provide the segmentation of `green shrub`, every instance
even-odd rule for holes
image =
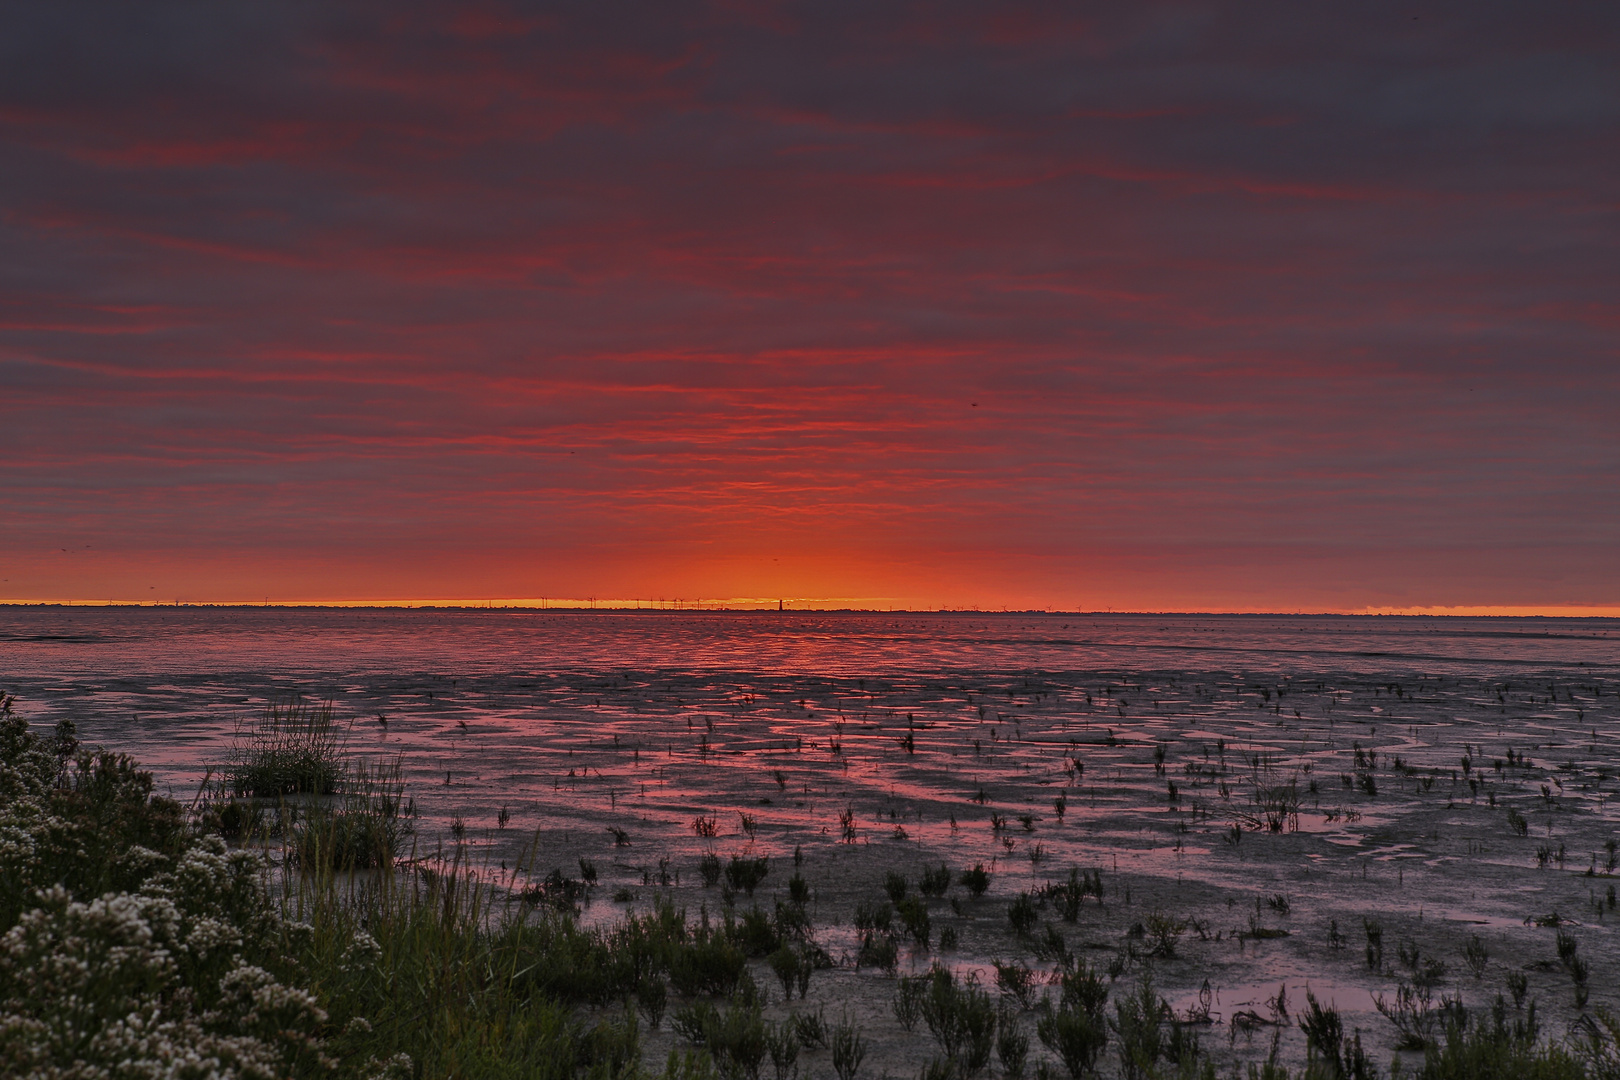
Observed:
[[[893,910],[887,902],[858,901],[854,912],[853,921],[857,931],[864,935],[888,933],[892,925]]]
[[[829,1032],[822,1010],[819,1006],[816,1011],[796,1014],[792,1018],[800,1044],[805,1049],[825,1048],[828,1044]]]
[[[1311,991],[1307,990],[1307,1009],[1297,1022],[1306,1037],[1308,1066],[1327,1071],[1326,1080],[1376,1080],[1378,1071],[1362,1046],[1358,1030],[1349,1041],[1345,1040],[1342,1020],[1337,1010],[1331,1006],[1324,1008]]]
[[[702,1042],[708,1049],[721,1076],[756,1080],[767,1052],[767,1029],[757,1005],[734,1004],[723,1011],[709,1009],[703,1016]]]
[[[1046,1013],[1037,1020],[1037,1038],[1057,1057],[1073,1080],[1082,1080],[1093,1075],[1097,1061],[1107,1044],[1108,1029],[1106,1020],[1083,1011],[1059,1008]]]
[[[1158,1062],[1164,1061],[1180,1069],[1188,1069],[1196,1064],[1199,1050],[1196,1037],[1190,1029],[1177,1023],[1168,1003],[1155,992],[1150,973],[1145,973],[1133,993],[1116,1002],[1116,1017],[1113,1025],[1118,1038],[1117,1047],[1123,1080],[1149,1080],[1158,1075]]]
[[[1035,982],[1035,972],[1026,966],[1016,962],[1003,962],[995,959],[992,963],[996,972],[996,984],[1002,994],[1016,1002],[1021,1010],[1027,1011],[1034,1006]]]
[[[902,976],[899,981],[893,1007],[896,1018],[906,1032],[912,1032],[921,1016],[922,1002],[928,991],[929,979],[925,976]]]
[[[725,931],[749,958],[758,958],[771,954],[781,946],[782,938],[774,921],[756,905],[742,913],[740,922],[733,922],[728,914]]]
[[[800,874],[796,873],[788,882],[789,894],[791,902],[802,907],[810,900],[810,890],[808,884]]]
[[[765,1046],[774,1068],[777,1080],[788,1080],[796,1074],[796,1065],[801,1047],[798,1037],[797,1025],[793,1017],[778,1024],[767,1024],[765,1031]]]
[[[867,1052],[867,1044],[860,1031],[846,1016],[832,1031],[829,1046],[833,1067],[839,1080],[853,1080]]]
[[[638,1011],[653,1029],[658,1028],[667,1007],[668,997],[667,987],[663,979],[656,976],[648,976],[639,981],[635,990],[635,1000]]]
[[[795,987],[801,999],[805,996],[814,966],[813,959],[802,946],[784,944],[767,957],[767,963],[782,984],[784,1000],[791,1001]]]
[[[1001,1063],[1003,1074],[1010,1080],[1019,1080],[1023,1076],[1030,1043],[1028,1033],[1022,1028],[1016,1012],[1004,1010],[999,1014],[996,1044],[997,1056]]]
[[[1071,968],[1065,968],[1059,973],[1058,982],[1061,1008],[1083,1012],[1098,1019],[1103,1016],[1109,991],[1100,972],[1081,961]]]

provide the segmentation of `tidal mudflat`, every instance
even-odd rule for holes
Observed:
[[[817,1010],[858,1024],[868,1045],[860,1075],[913,1075],[940,1047],[900,1000],[931,967],[979,984],[1030,1038],[1029,1067],[1055,1058],[1034,1035],[1053,974],[1082,962],[1106,979],[1111,1006],[1140,990],[1144,976],[1215,1061],[1304,1060],[1307,995],[1335,1008],[1379,1065],[1435,1036],[1450,998],[1480,1009],[1502,994],[1510,1010],[1537,1001],[1544,1032],[1560,1036],[1600,1008],[1616,1008],[1616,833],[1609,804],[1620,787],[1620,629],[1608,621],[677,613],[329,612],[23,609],[3,615],[8,686],[38,730],[69,716],[83,739],[134,755],[185,803],[267,705],[293,697],[332,702],[344,756],[397,765],[416,813],[415,856],[473,864],[504,895],[570,878],[583,922],[604,926],[669,902],[712,921],[802,901],[818,961],[791,1004],[766,959],[752,961],[771,1018]],[[643,1031],[648,1061],[682,1045],[675,1000],[657,1028]],[[830,1050],[808,1047],[801,1065],[830,1076]]]

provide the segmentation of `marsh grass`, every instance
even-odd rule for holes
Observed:
[[[415,807],[406,795],[400,759],[389,763],[352,762],[344,769],[337,793],[325,799],[310,800],[302,808],[288,838],[287,856],[297,867],[321,866],[348,871],[390,867],[403,854],[415,834]]]
[[[331,1025],[370,1056],[408,1054],[419,1076],[574,1076],[575,1072],[628,1077],[639,1062],[639,1032],[633,1012],[593,1022],[581,1019],[570,1006],[603,993],[601,962],[595,978],[562,982],[556,972],[574,973],[589,965],[580,935],[563,928],[570,920],[552,915],[529,916],[498,903],[495,889],[457,856],[438,874],[342,874],[322,864],[308,872],[283,877],[280,903],[291,924],[307,926],[297,957],[331,1016]],[[541,971],[553,973],[543,980],[550,993],[538,993]]]
[[[238,724],[229,759],[222,776],[230,794],[263,798],[305,794],[330,795],[336,791],[343,777],[344,736],[334,722],[331,701],[317,705],[296,698],[267,705],[263,713],[251,724]]]

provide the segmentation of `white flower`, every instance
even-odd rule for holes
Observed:
[[[362,1069],[363,1080],[405,1080],[412,1075],[413,1063],[409,1055],[402,1052],[396,1054],[384,1061],[379,1062],[376,1058],[370,1058]]]
[[[381,959],[382,951],[379,944],[364,928],[356,931],[350,944],[345,950],[340,963],[340,969],[346,973],[353,973],[371,969]]]

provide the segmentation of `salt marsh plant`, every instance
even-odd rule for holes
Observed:
[[[415,832],[415,809],[405,795],[401,763],[397,760],[391,763],[370,764],[357,761],[344,770],[339,793],[330,798],[310,802],[301,810],[288,842],[288,858],[301,867],[323,866],[343,870],[389,868],[405,849]]]
[[[846,1015],[832,1030],[829,1045],[834,1072],[840,1080],[853,1080],[867,1052],[867,1044],[860,1031]]]
[[[24,908],[5,911],[0,969],[6,1071],[57,1074],[179,1075],[188,1062],[213,1059],[220,1078],[328,1074],[338,1077],[494,1074],[488,1031],[503,1031],[500,1075],[534,1074],[561,1060],[617,1076],[633,1057],[633,1036],[613,1024],[588,1029],[571,1021],[566,1007],[512,992],[512,978],[487,975],[524,969],[481,905],[488,896],[463,873],[440,875],[434,884],[388,875],[339,876],[323,868],[282,876],[274,893],[261,855],[189,833],[174,804],[151,795],[150,779],[126,759],[88,754],[67,769],[20,724],[0,715],[0,833],[28,836],[31,817],[45,806],[58,821],[24,861],[15,845],[0,845],[0,887],[25,886]],[[76,835],[109,855],[81,869],[83,850],[58,867],[51,859],[53,837]]]
[[[1086,896],[1094,896],[1100,905],[1103,897],[1103,885],[1100,871],[1090,870],[1083,873],[1076,868],[1071,868],[1068,880],[1045,886],[1041,891],[1041,896],[1052,903],[1060,918],[1071,923],[1077,921],[1081,906]]]
[[[928,978],[924,976],[904,976],[899,979],[896,994],[892,1004],[895,1017],[904,1030],[909,1033],[915,1030],[916,1024],[921,1017],[922,1001],[928,990]]]
[[[1158,1065],[1162,1061],[1185,1072],[1196,1065],[1199,1053],[1198,1041],[1191,1028],[1176,1023],[1170,1006],[1155,990],[1150,973],[1144,973],[1134,992],[1116,1002],[1116,1015],[1112,1023],[1115,1032],[1122,1076],[1127,1080],[1148,1080],[1159,1075]]]
[[[1506,816],[1507,823],[1511,832],[1518,836],[1523,837],[1528,835],[1529,823],[1517,809],[1509,806]]]
[[[970,893],[975,898],[981,897],[987,890],[990,882],[990,875],[982,864],[976,864],[971,868],[964,871],[960,877],[960,882]]]
[[[893,908],[885,901],[859,901],[856,906],[853,920],[858,936],[857,967],[874,966],[892,972],[898,961],[898,946],[892,934]]]
[[[804,1012],[793,1015],[793,1021],[801,1046],[808,1050],[827,1047],[830,1036],[829,1028],[826,1022],[822,1008],[818,1007],[814,1012]]]
[[[1187,926],[1186,921],[1175,919],[1161,911],[1154,911],[1145,918],[1143,923],[1145,935],[1149,948],[1149,955],[1164,958],[1173,958],[1176,953],[1176,947]]]
[[[931,921],[926,902],[919,897],[908,897],[896,905],[896,911],[906,932],[918,947],[927,948],[931,938]]]
[[[1505,977],[1505,984],[1513,999],[1515,1009],[1522,1009],[1528,989],[1528,977],[1521,971],[1509,971]]]
[[[1323,1080],[1375,1080],[1378,1074],[1376,1066],[1362,1047],[1359,1030],[1346,1041],[1342,1019],[1336,1008],[1322,1005],[1311,991],[1307,990],[1307,1007],[1297,1022],[1307,1041],[1307,1074],[1314,1068],[1327,1074]]]
[[[1488,964],[1489,954],[1478,934],[1472,934],[1462,950],[1465,962],[1474,975],[1476,979],[1481,979],[1485,973]]]
[[[1405,1050],[1421,1050],[1432,1044],[1435,1030],[1442,1022],[1444,1015],[1461,1006],[1458,1000],[1443,996],[1437,1005],[1433,1000],[1430,986],[1422,982],[1410,983],[1403,979],[1398,982],[1393,999],[1387,999],[1382,993],[1374,996],[1374,1007],[1393,1024],[1397,1031],[1396,1047]]]
[[[342,778],[343,739],[333,720],[331,701],[317,705],[296,699],[270,704],[252,725],[238,724],[229,760],[223,771],[226,785],[234,795],[269,798],[299,794],[328,795],[335,791]]]
[[[727,883],[734,891],[741,891],[752,897],[755,890],[768,874],[768,859],[764,857],[748,857],[740,855],[733,855],[725,870]]]
[[[1060,994],[1057,1002],[1046,1004],[1036,1026],[1037,1037],[1059,1059],[1072,1080],[1080,1080],[1093,1075],[1098,1059],[1108,1043],[1108,1023],[1104,1012],[1108,991],[1100,974],[1082,963],[1062,972],[1059,982]]]
[[[939,897],[945,894],[951,884],[951,875],[947,865],[942,864],[936,869],[925,868],[921,875],[919,883],[919,891],[925,896]]]
[[[1021,1080],[1024,1074],[1030,1043],[1029,1037],[1019,1021],[1017,1014],[1003,1009],[998,1015],[996,1046],[997,1056],[1001,1064],[1004,1076],[1011,1080]]]
[[[972,1077],[987,1067],[994,1049],[997,1013],[988,995],[970,981],[959,986],[948,969],[936,965],[926,977],[926,989],[920,1004],[921,1017],[959,1076]]]
[[[884,884],[884,890],[894,904],[899,904],[906,897],[908,890],[908,883],[906,877],[902,874],[892,871],[885,873]]]
[[[1015,933],[1020,937],[1026,937],[1031,933],[1038,922],[1039,918],[1034,899],[1029,892],[1021,892],[1008,909],[1008,919]]]
[[[791,1017],[779,1023],[766,1024],[765,1037],[766,1049],[776,1074],[776,1080],[788,1080],[797,1074],[796,1065],[801,1047],[795,1019]]]
[[[1365,953],[1367,967],[1374,972],[1381,971],[1383,966],[1383,952],[1382,929],[1377,921],[1363,918],[1364,930],[1366,940]]]
[[[1301,800],[1296,781],[1292,778],[1285,782],[1272,782],[1268,773],[1257,770],[1253,782],[1252,800],[1255,809],[1254,820],[1256,825],[1276,834],[1298,826],[1298,815]]]
[[[783,986],[784,1001],[791,1001],[796,988],[802,1001],[805,996],[815,966],[813,957],[803,945],[784,943],[766,957],[768,964]]]
[[[1003,995],[1015,1002],[1022,1011],[1029,1011],[1035,1005],[1035,973],[1028,967],[1015,961],[1009,963],[994,959],[993,966],[996,972],[996,985]]]

